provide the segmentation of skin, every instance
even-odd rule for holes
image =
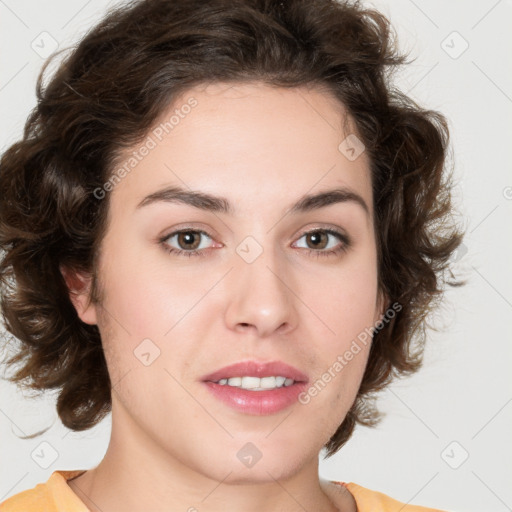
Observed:
[[[65,274],[76,310],[83,322],[99,325],[112,385],[112,438],[102,463],[68,483],[92,511],[190,510],[215,511],[234,510],[252,511],[338,510],[318,478],[318,453],[340,425],[355,398],[367,360],[368,343],[308,405],[297,403],[280,412],[262,417],[237,412],[213,397],[201,382],[203,376],[226,365],[245,360],[270,361],[281,360],[302,370],[313,383],[346,351],[358,334],[376,323],[384,312],[378,286],[370,172],[366,153],[351,162],[337,147],[351,131],[343,131],[345,115],[342,105],[327,93],[315,88],[280,89],[259,83],[216,84],[189,89],[161,118],[168,120],[175,108],[194,96],[198,103],[111,192],[108,230],[102,245],[98,272],[104,296],[102,304],[89,304],[90,276]],[[142,198],[170,184],[227,198],[233,204],[233,214],[204,211],[182,203],[158,202],[136,209]],[[345,186],[360,195],[369,207],[369,214],[354,201],[341,202],[307,212],[286,214],[289,207],[302,196]],[[166,246],[188,250],[175,236],[160,244],[159,238],[184,228],[205,230],[211,238],[198,236],[204,257],[168,254]],[[331,227],[348,234],[352,241],[346,252],[322,256],[318,253],[344,244],[332,235],[317,249],[305,231]],[[247,236],[253,236],[264,252],[249,264],[235,250]],[[160,349],[160,355],[147,367],[133,353],[146,337]],[[263,454],[250,469],[241,463],[236,454],[249,441]],[[348,490],[337,497],[341,511],[357,510]]]

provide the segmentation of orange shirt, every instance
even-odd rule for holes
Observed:
[[[0,512],[90,512],[86,506],[67,484],[67,480],[76,477],[86,470],[62,471],[54,471],[46,483],[37,484],[34,488],[23,491],[9,498],[0,504]],[[443,512],[439,510],[406,504],[395,500],[384,494],[360,486],[354,483],[349,483],[330,481],[332,484],[345,486],[354,497],[357,504],[358,512]]]

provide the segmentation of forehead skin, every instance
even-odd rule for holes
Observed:
[[[304,194],[344,186],[360,194],[368,205],[367,228],[373,229],[372,192],[368,158],[364,152],[352,162],[338,148],[347,135],[355,133],[354,126],[338,99],[319,89],[302,87],[289,89],[275,88],[265,84],[252,82],[247,84],[216,83],[198,86],[187,91],[174,101],[173,106],[158,119],[148,136],[155,145],[114,188],[111,199],[109,220],[129,215],[146,195],[171,184],[229,197],[235,206],[237,219],[251,218],[255,212],[267,228],[285,215],[291,204]],[[117,157],[115,169],[128,162],[133,153],[146,143],[147,139],[140,145],[122,153]],[[196,106],[187,109],[181,108],[191,102],[192,97]],[[168,122],[177,109],[181,113]]]

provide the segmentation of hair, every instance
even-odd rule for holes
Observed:
[[[345,106],[369,157],[373,194],[379,289],[401,309],[375,331],[361,385],[351,409],[325,446],[329,458],[350,438],[356,424],[375,426],[382,417],[375,404],[375,394],[397,377],[413,374],[421,367],[426,335],[427,314],[440,302],[446,284],[464,284],[449,279],[451,257],[464,236],[454,220],[451,192],[453,179],[445,163],[449,138],[447,122],[441,113],[424,109],[392,84],[392,73],[408,61],[397,49],[396,38],[387,18],[377,11],[363,8],[360,3],[331,0],[149,0],[132,2],[112,11],[65,57],[45,86],[46,61],[36,84],[37,104],[26,121],[23,137],[7,149],[0,160],[0,263],[1,307],[4,326],[13,336],[17,347],[5,364],[18,367],[9,380],[32,390],[58,389],[57,410],[63,425],[78,432],[93,427],[111,410],[111,385],[98,327],[82,322],[72,304],[61,267],[93,276],[92,301],[100,304],[96,275],[99,249],[107,227],[108,197],[100,201],[93,192],[108,180],[120,151],[140,142],[173,101],[193,86],[216,82],[258,82],[281,88],[311,86],[329,92]]]

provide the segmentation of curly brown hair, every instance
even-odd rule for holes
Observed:
[[[462,284],[451,280],[450,258],[464,236],[454,220],[451,192],[453,180],[445,161],[448,145],[447,121],[439,112],[423,109],[391,83],[392,72],[408,61],[400,54],[389,21],[379,12],[363,8],[359,3],[330,0],[140,0],[113,10],[101,23],[92,29],[63,61],[46,86],[43,80],[47,62],[37,81],[37,104],[26,122],[23,138],[6,150],[0,162],[0,275],[2,316],[6,328],[14,337],[16,348],[6,365],[21,363],[9,380],[32,390],[59,389],[57,411],[64,425],[77,431],[91,428],[111,410],[111,385],[98,328],[81,322],[70,300],[62,268],[93,276],[92,302],[100,303],[96,275],[99,250],[106,228],[108,198],[99,201],[94,192],[108,180],[119,152],[141,141],[158,118],[179,94],[196,85],[211,82],[259,82],[285,88],[311,85],[332,93],[348,110],[369,156],[374,200],[374,219],[377,242],[379,287],[391,301],[400,303],[401,311],[374,333],[367,366],[354,405],[325,447],[330,457],[351,437],[356,423],[375,426],[381,415],[375,406],[375,393],[385,387],[393,378],[417,371],[421,365],[428,314],[442,297],[445,284]]]

